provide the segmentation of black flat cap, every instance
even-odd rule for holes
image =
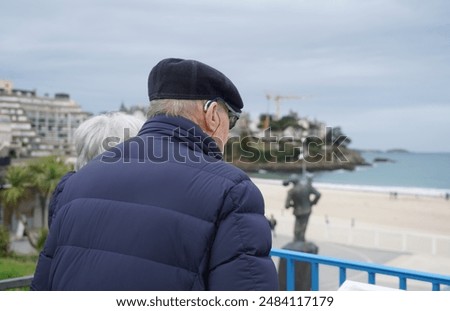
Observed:
[[[169,58],[161,61],[151,70],[148,80],[148,92],[150,100],[159,99],[177,99],[210,100],[219,97],[225,100],[236,112],[240,112],[243,107],[243,102],[237,89],[233,83],[221,72],[205,64],[198,61],[173,58]]]

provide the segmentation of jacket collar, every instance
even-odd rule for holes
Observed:
[[[214,140],[208,135],[196,124],[192,121],[183,117],[175,117],[163,115],[157,115],[146,121],[137,136],[168,136],[174,142],[182,142],[187,144],[189,148],[195,151],[199,151],[205,154],[213,157],[219,160],[223,158],[222,153]]]

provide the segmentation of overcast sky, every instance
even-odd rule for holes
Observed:
[[[16,0],[0,2],[0,79],[11,80],[17,89],[37,89],[38,95],[66,92],[85,110],[95,113],[118,110],[122,101],[127,105],[147,105],[147,79],[149,71],[159,60],[169,57],[189,58],[205,62],[226,74],[238,86],[250,116],[255,119],[262,113],[276,113],[275,105],[266,99],[266,94],[285,96],[305,96],[303,100],[291,99],[282,101],[281,112],[297,111],[299,115],[317,119],[331,126],[339,126],[352,140],[351,147],[379,149],[403,148],[413,151],[450,151],[450,0],[367,0],[251,1],[239,0],[221,1],[119,0],[33,1]]]

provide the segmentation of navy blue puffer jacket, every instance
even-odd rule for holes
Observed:
[[[32,286],[33,290],[277,290],[277,277],[275,267],[269,255],[271,247],[271,234],[264,212],[264,202],[259,190],[242,171],[224,162],[215,142],[196,125],[187,119],[176,117],[157,116],[146,122],[138,136],[123,143],[99,156],[65,181],[64,189],[59,193],[54,211],[55,216],[44,249],[41,253]]]

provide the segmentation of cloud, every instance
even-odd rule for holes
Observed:
[[[411,151],[443,151],[447,150],[444,141],[450,134],[450,128],[447,124],[450,113],[450,108],[448,104],[430,103],[422,106],[400,107],[395,107],[380,109],[374,108],[368,111],[356,113],[348,116],[341,116],[341,122],[346,124],[345,128],[345,133],[351,137],[353,141],[353,146],[361,148],[373,148],[373,141],[376,141],[379,149],[405,148]]]
[[[450,2],[441,0],[422,1],[386,0],[360,1],[353,0],[285,1],[180,1],[109,0],[39,1],[16,0],[4,2],[0,11],[0,18],[6,27],[0,34],[0,79],[11,79],[18,88],[38,89],[38,93],[67,92],[88,111],[95,112],[117,109],[122,101],[129,105],[147,103],[146,80],[151,67],[164,57],[194,58],[214,66],[229,76],[239,88],[249,111],[255,119],[259,113],[275,110],[265,98],[266,93],[285,95],[308,96],[306,100],[284,102],[282,108],[283,113],[298,108],[298,113],[343,126],[344,132],[374,134],[377,130],[360,127],[371,123],[374,112],[399,107],[399,111],[394,109],[389,113],[396,113],[399,126],[405,121],[400,113],[439,102],[441,108],[450,104],[450,23]],[[448,132],[449,126],[441,122],[427,121],[434,131]],[[412,113],[408,116],[418,122],[423,115],[432,120],[431,112],[421,115]],[[385,142],[372,134],[371,145],[380,145]],[[358,122],[350,123],[352,114],[358,115]],[[397,140],[406,139],[404,135],[398,135]]]

